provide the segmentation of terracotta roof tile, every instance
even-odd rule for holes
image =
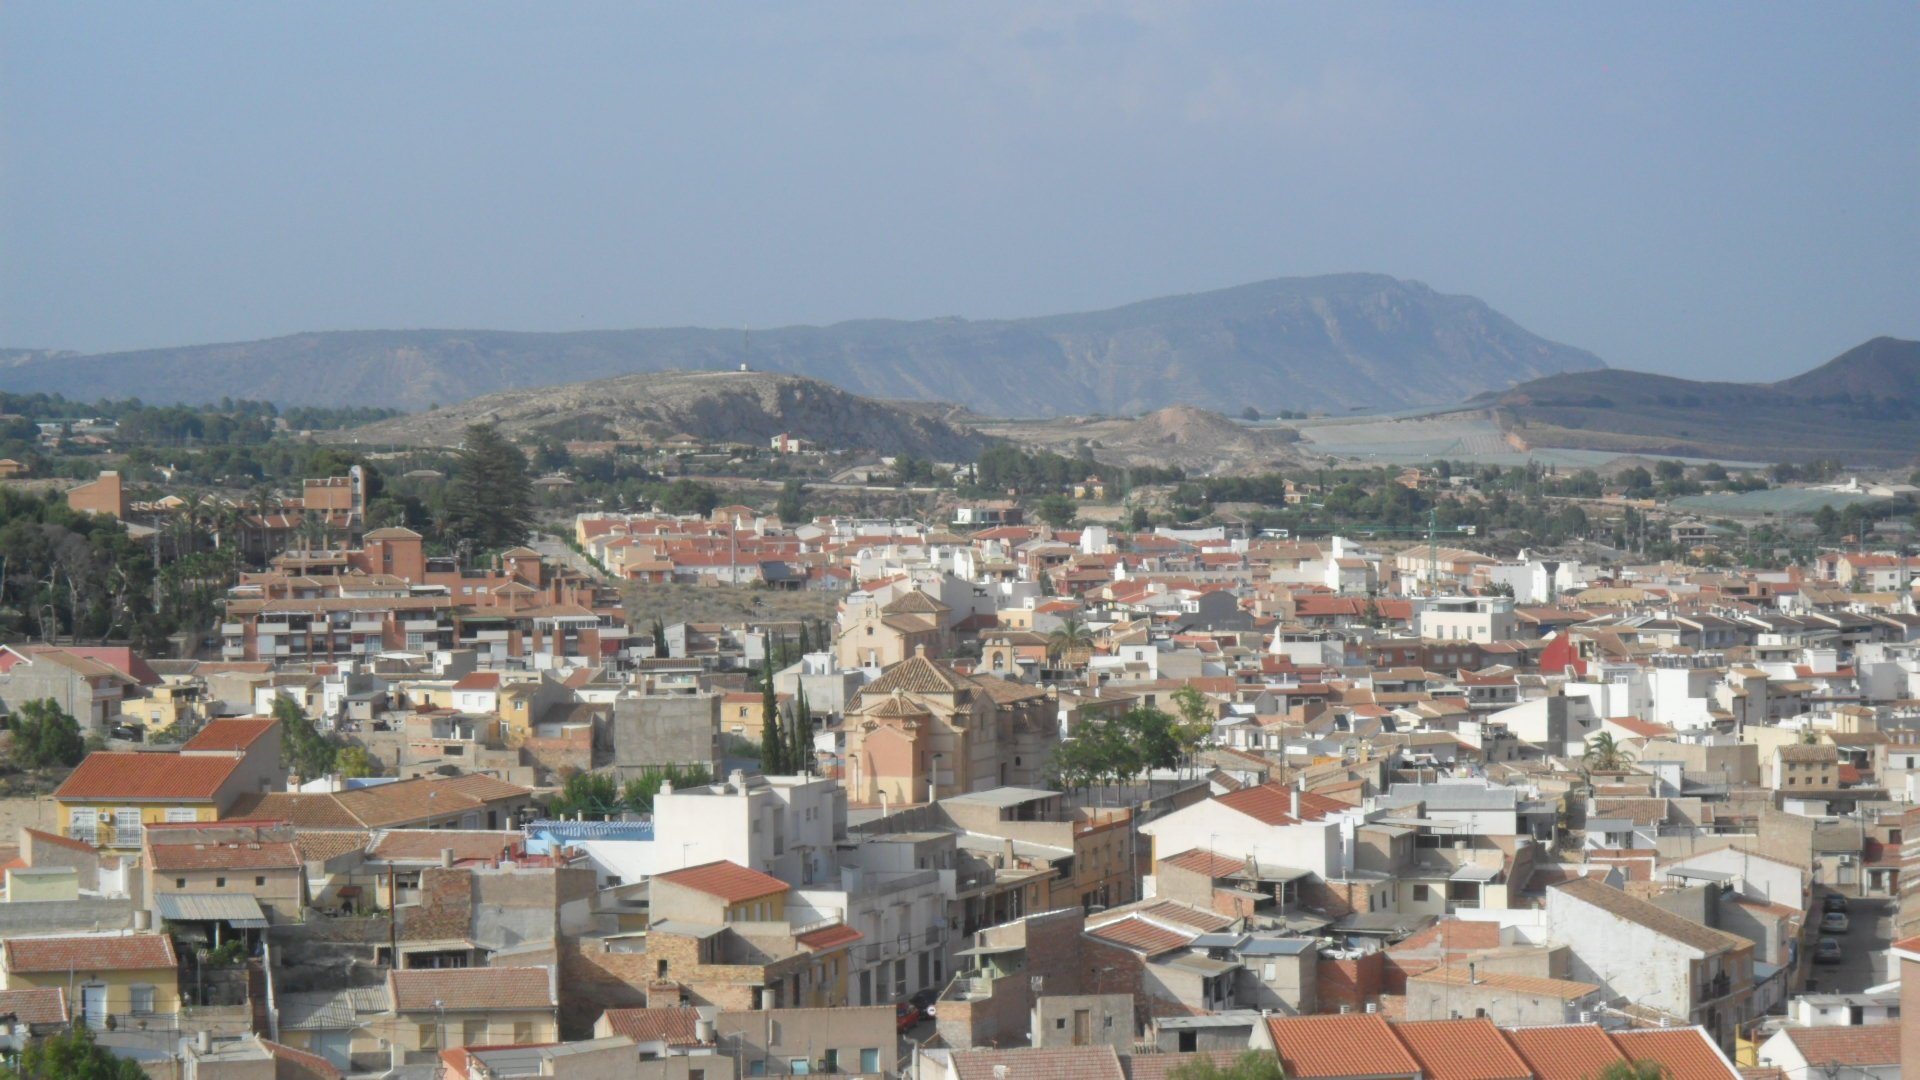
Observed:
[[[954,1051],[951,1056],[951,1065],[956,1080],[1001,1080],[996,1066],[1006,1066],[1005,1080],[1125,1080],[1117,1054],[1110,1045],[1095,1046],[1005,1050],[976,1050]]]
[[[347,853],[364,850],[372,834],[356,830],[329,830],[307,829],[297,833],[294,843],[301,859],[311,862],[324,862]]]
[[[1350,1014],[1269,1018],[1268,1031],[1289,1080],[1333,1080],[1362,1077],[1417,1077],[1422,1069],[1385,1020],[1376,1015]]]
[[[69,1019],[63,989],[56,987],[0,990],[0,1013],[11,1013],[21,1022],[28,1024],[63,1024]]]
[[[1151,923],[1144,919],[1131,916],[1087,930],[1086,933],[1107,943],[1141,953],[1149,957],[1156,956],[1187,946],[1193,940],[1193,936]]]
[[[212,720],[183,745],[181,749],[188,752],[242,751],[273,729],[279,721],[269,718],[229,718]]]
[[[1298,792],[1299,817],[1295,817],[1293,811],[1295,791],[1283,784],[1268,784],[1216,797],[1219,803],[1269,825],[1289,825],[1320,820],[1331,814],[1352,808],[1312,792]]]
[[[1549,997],[1564,1000],[1575,1000],[1599,992],[1601,988],[1595,984],[1545,977],[1530,976],[1493,971],[1477,973],[1463,966],[1456,964],[1431,970],[1410,977],[1409,981],[1433,982],[1451,986],[1481,985],[1496,990],[1536,997]]]
[[[92,854],[96,849],[82,841],[62,836],[49,832],[28,828],[26,832],[31,835],[36,844],[50,844]]]
[[[1652,1060],[1665,1067],[1668,1080],[1735,1080],[1737,1072],[1700,1028],[1673,1028],[1614,1032],[1611,1037],[1626,1057],[1633,1061]]]
[[[815,952],[822,952],[840,948],[862,939],[864,935],[856,929],[841,923],[797,935],[795,940],[801,945]]]
[[[294,1077],[300,1080],[339,1080],[343,1075],[339,1068],[321,1056],[261,1038],[260,1044],[279,1064],[292,1067],[288,1072],[276,1072],[276,1080],[289,1080]]]
[[[16,973],[49,973],[75,971],[110,971],[171,969],[178,965],[170,937],[157,934],[117,935],[119,934],[42,938],[12,938],[3,942],[6,970]]]
[[[525,837],[520,833],[476,830],[413,830],[395,829],[379,833],[367,850],[369,858],[386,861],[438,861],[445,850],[451,850],[456,861],[492,860],[524,852]]]
[[[922,656],[914,656],[894,665],[860,691],[860,697],[885,695],[897,690],[922,694],[948,694],[971,689],[971,682],[948,668]]]
[[[1420,1064],[1426,1080],[1531,1080],[1531,1070],[1503,1038],[1491,1020],[1483,1018],[1469,1019],[1398,1022],[1391,1027]]]
[[[1161,860],[1162,865],[1169,865],[1213,878],[1225,878],[1242,872],[1247,869],[1245,860],[1232,858],[1202,849],[1196,848]]]
[[[789,888],[781,879],[723,860],[655,875],[654,881],[668,883],[719,898],[729,904],[785,892]]]
[[[1608,1065],[1624,1060],[1620,1049],[1600,1026],[1588,1024],[1515,1028],[1505,1031],[1506,1038],[1532,1070],[1538,1080],[1591,1080]]]
[[[54,797],[61,800],[210,801],[243,761],[238,757],[187,756],[161,753],[98,752],[90,753],[60,787]]]
[[[675,1007],[607,1009],[603,1015],[612,1033],[629,1037],[638,1043],[661,1041],[672,1047],[692,1047],[701,1045],[697,1031],[698,1012],[692,1006]]]
[[[1902,1064],[1900,1023],[1785,1029],[1786,1034],[1807,1061],[1822,1069],[1831,1066],[1859,1068]]]
[[[293,842],[267,842],[263,843],[224,843],[202,844],[171,843],[149,845],[149,856],[153,870],[164,872],[217,869],[297,869],[302,863]]]
[[[389,978],[394,1010],[398,1012],[434,1011],[541,1010],[552,1009],[555,1005],[549,967],[484,968],[390,971]]]

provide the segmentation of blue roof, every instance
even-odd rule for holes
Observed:
[[[550,854],[555,847],[561,847],[588,841],[627,841],[650,842],[655,839],[653,822],[649,821],[583,821],[541,820],[528,823],[524,826],[528,852],[532,854]]]

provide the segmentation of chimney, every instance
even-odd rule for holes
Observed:
[[[743,769],[733,769],[728,776],[728,783],[732,793],[744,794],[746,790],[746,775]]]
[[[1477,963],[1473,962],[1469,962],[1468,966],[1469,970],[1469,980],[1471,985],[1478,985],[1479,981],[1477,974]]]
[[[1296,786],[1290,789],[1290,810],[1291,816],[1297,820],[1300,818],[1301,811],[1300,806],[1300,788]]]
[[[443,848],[440,852],[440,865],[444,868],[450,868],[454,866],[454,849],[450,848]]]
[[[200,1029],[195,1036],[195,1046],[197,1051],[202,1054],[209,1053],[211,1049],[211,1031],[206,1029]]]

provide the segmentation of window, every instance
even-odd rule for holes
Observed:
[[[801,1057],[799,1058],[790,1058],[788,1062],[790,1075],[807,1075],[811,1072],[809,1059]]]
[[[188,823],[197,821],[197,811],[192,808],[174,807],[166,809],[165,820],[169,823]]]
[[[467,1046],[485,1045],[488,1037],[488,1025],[486,1019],[466,1019],[462,1025],[462,1045]]]
[[[227,883],[227,878],[223,877],[216,877],[215,884],[217,888],[224,888]]]
[[[1413,900],[1417,902],[1424,902],[1429,900],[1430,889],[1429,886],[1422,884],[1414,884],[1412,888],[1413,890]]]
[[[860,1050],[859,1059],[860,1073],[875,1073],[879,1071],[879,1050],[875,1048],[864,1048]]]
[[[1064,1030],[1066,1026],[1066,1020],[1063,1016],[1062,1018],[1056,1018],[1055,1025],[1056,1030]]]
[[[129,1011],[135,1015],[149,1015],[153,1013],[155,1002],[155,986],[146,984],[138,984],[131,987],[129,991],[130,999]]]
[[[97,843],[97,811],[91,808],[76,808],[70,811],[69,830],[69,837],[91,845]]]
[[[255,887],[264,887],[266,884],[266,879],[264,875],[257,875],[255,878]]]
[[[439,1031],[436,1024],[419,1024],[418,1029],[419,1046],[423,1050],[437,1051],[439,1047]]]
[[[142,836],[142,820],[141,811],[136,807],[119,807],[115,813],[115,846],[126,847],[139,846]]]
[[[838,1051],[834,1048],[829,1048],[824,1052],[823,1063],[823,1070],[830,1074],[839,1073]]]
[[[694,1068],[688,1070],[688,1080],[705,1080],[705,1069]]]
[[[176,878],[175,881],[176,888],[182,890],[186,888],[186,878]]]
[[[748,1062],[748,1076],[767,1076],[767,1062],[763,1059]]]

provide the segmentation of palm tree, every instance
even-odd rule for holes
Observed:
[[[1047,636],[1047,656],[1057,663],[1063,660],[1071,660],[1073,653],[1083,653],[1091,650],[1093,643],[1093,634],[1090,628],[1075,616],[1068,616]]]
[[[1602,732],[1590,738],[1581,762],[1591,771],[1610,772],[1623,771],[1634,759],[1633,753],[1617,743],[1611,733]]]

